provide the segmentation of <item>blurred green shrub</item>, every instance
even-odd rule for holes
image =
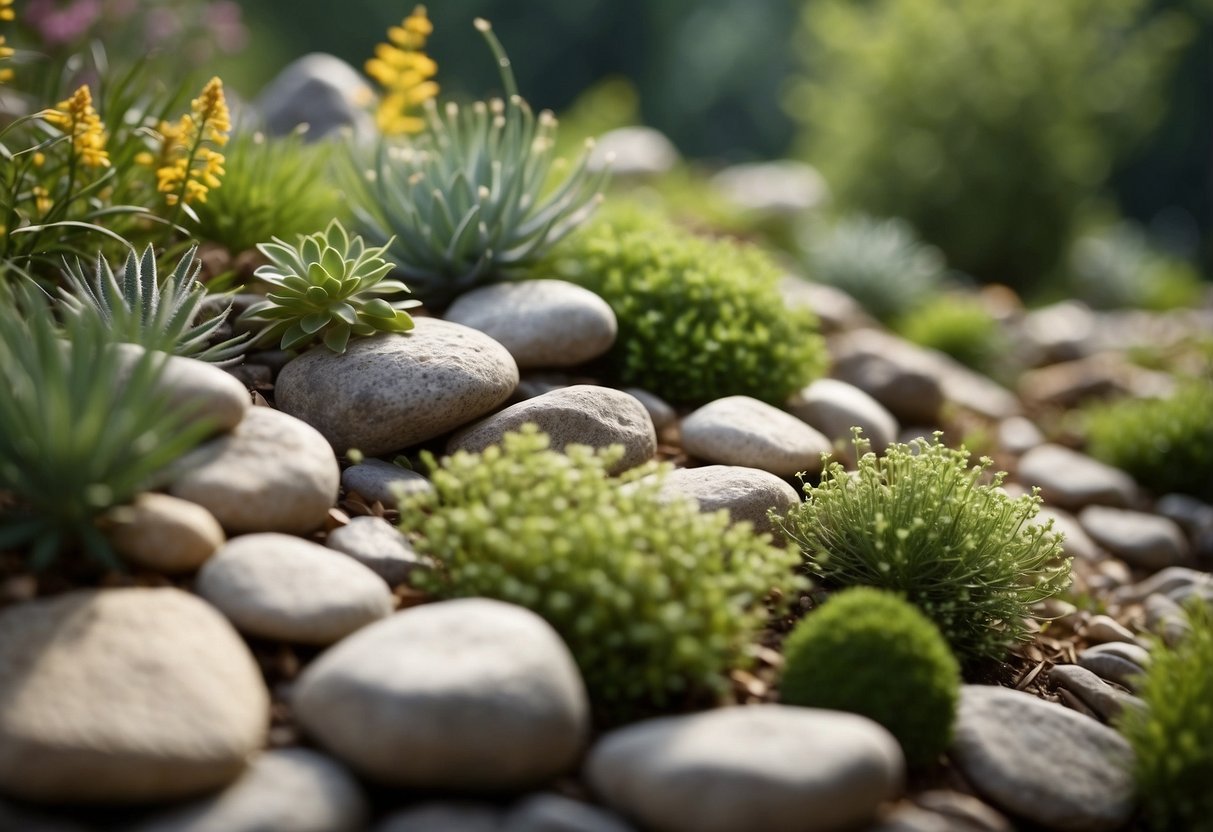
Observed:
[[[1129,142],[1147,132],[1164,104],[1160,93],[1169,69],[1191,32],[1186,17],[1169,12],[1144,19],[1149,0],[1004,0],[995,4],[984,0],[815,0],[805,5],[800,40],[808,75],[788,94],[788,108],[805,126],[804,149],[828,180],[842,208],[907,219],[928,240],[942,248],[954,268],[1020,288],[1036,286],[1059,264],[1085,204],[1108,179],[1113,163]]]
[[[1074,295],[1097,308],[1115,308],[1138,307],[1161,310],[1190,306],[1198,303],[1204,291],[1199,274],[1191,264],[1163,252],[1152,246],[1141,228],[1131,223],[1123,222],[1077,238],[1070,253],[1068,285]]]
[[[1009,343],[998,322],[977,298],[960,294],[950,293],[940,295],[909,312],[896,323],[895,328],[907,339],[920,345],[943,352],[974,370],[988,374],[996,372],[1009,347]]]

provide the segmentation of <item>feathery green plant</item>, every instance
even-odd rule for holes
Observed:
[[[419,305],[420,301],[410,299],[389,301],[380,296],[406,293],[410,289],[399,281],[383,279],[394,266],[382,257],[385,247],[367,247],[358,235],[351,239],[339,220],[333,219],[325,230],[302,238],[296,247],[279,239],[257,246],[272,262],[257,269],[255,275],[275,288],[260,302],[246,310],[241,320],[266,323],[256,339],[261,342],[279,341],[280,349],[296,349],[321,338],[326,347],[339,355],[345,352],[350,336],[370,336],[378,332],[406,332],[415,326],[406,309]]]
[[[126,502],[155,483],[156,474],[206,436],[211,427],[203,420],[188,420],[158,387],[165,355],[148,349],[134,362],[100,315],[67,315],[60,333],[49,303],[31,281],[0,285],[0,382],[5,390],[0,405],[0,549],[26,550],[30,566],[42,569],[70,546],[110,566],[117,562],[106,540],[93,521],[109,508]]]
[[[959,695],[961,678],[959,666],[938,628],[911,603],[890,592],[866,587],[853,587],[831,595],[822,607],[809,613],[792,631],[784,643],[785,666],[780,687],[780,701],[786,704],[846,711],[861,714],[883,725],[896,737],[911,765],[927,765],[937,759],[950,742]]]
[[[448,102],[440,112],[432,100],[426,102],[427,130],[406,140],[381,140],[371,160],[354,153],[347,171],[348,191],[361,232],[371,241],[388,247],[401,273],[425,304],[442,308],[462,292],[516,273],[537,261],[553,245],[588,218],[598,203],[607,172],[591,173],[587,168],[588,148],[560,184],[549,190],[558,162],[555,155],[557,120],[549,110],[535,115],[518,91],[508,58],[486,21],[476,20],[498,61],[507,97],[463,107]]]
[[[999,489],[1005,475],[1000,472],[988,483],[981,482],[992,462],[987,457],[970,467],[968,451],[945,447],[936,433],[934,440],[892,445],[879,457],[855,429],[854,438],[859,468],[853,475],[836,461],[828,465],[819,486],[804,485],[807,500],[783,517],[772,516],[791,542],[799,546],[808,572],[830,587],[869,586],[896,591],[921,609],[939,627],[960,659],[1001,658],[1010,645],[1026,635],[1032,605],[1067,588],[1071,562],[1062,556],[1060,535],[1052,531],[1052,520],[1040,526],[1032,522],[1042,502],[1035,492],[1013,500]]]
[[[247,335],[240,335],[215,344],[209,343],[227,318],[230,307],[196,324],[207,291],[197,279],[201,264],[196,257],[196,246],[187,251],[173,271],[161,282],[158,276],[154,249],[149,245],[140,257],[130,248],[120,278],[99,253],[92,277],[87,276],[80,261],[68,261],[64,276],[65,285],[60,287],[60,305],[67,317],[94,316],[108,328],[115,339],[137,344],[147,349],[166,352],[219,364],[237,362],[247,347]]]
[[[1151,650],[1152,662],[1142,678],[1140,693],[1146,708],[1125,708],[1117,725],[1135,750],[1134,776],[1148,827],[1159,832],[1182,829],[1191,832],[1210,832],[1213,828],[1213,711],[1213,608],[1204,599],[1192,598],[1185,608],[1191,630],[1182,641],[1171,648],[1160,642]]]
[[[730,526],[726,512],[703,514],[690,501],[665,502],[660,495],[660,467],[652,462],[615,479],[606,474],[623,449],[596,450],[572,445],[562,454],[549,449],[549,439],[531,424],[477,455],[461,451],[435,464],[431,457],[433,492],[408,495],[401,503],[401,530],[410,535],[418,552],[434,559],[441,568],[421,577],[424,588],[444,597],[485,596],[529,607],[549,621],[565,640],[578,663],[600,720],[612,721],[697,702],[727,686],[726,672],[746,661],[746,649],[768,618],[763,602],[773,587],[788,591],[804,582],[794,575],[796,554],[773,546],[768,535],[755,535],[748,522]]]

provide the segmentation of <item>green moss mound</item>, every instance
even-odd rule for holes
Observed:
[[[994,372],[1010,346],[997,321],[977,298],[949,294],[939,296],[902,317],[895,327],[907,339],[922,346],[941,351],[968,367],[987,374]]]
[[[1041,500],[1034,494],[1012,499],[1000,489],[1004,474],[985,477],[991,462],[987,457],[970,466],[968,451],[950,449],[936,439],[890,446],[882,457],[871,452],[857,433],[858,470],[853,474],[836,461],[828,466],[819,485],[806,485],[807,500],[782,518],[773,517],[791,542],[799,546],[807,571],[829,587],[868,586],[891,590],[904,596],[937,625],[959,659],[1002,658],[1010,645],[1027,635],[1025,619],[1031,616],[1031,606],[1069,586],[1070,561],[1062,557],[1060,536],[1052,530],[1052,522],[1033,524]]]
[[[441,597],[492,597],[532,609],[549,621],[567,642],[580,668],[600,721],[613,722],[703,702],[725,689],[728,671],[745,663],[747,647],[768,618],[764,600],[776,586],[786,592],[796,585],[795,554],[773,546],[767,535],[755,535],[747,523],[729,526],[726,512],[702,514],[689,502],[664,503],[659,497],[661,467],[649,463],[616,480],[605,473],[619,455],[571,445],[564,454],[549,450],[549,439],[531,426],[477,455],[461,452],[443,459],[431,472],[435,493],[411,496],[401,504],[401,527],[410,535],[418,552],[434,558],[441,568],[420,585]]]
[[[555,274],[600,294],[612,307],[620,324],[616,344],[607,359],[609,372],[622,384],[642,387],[673,402],[700,403],[731,395],[748,395],[777,405],[822,373],[827,358],[815,317],[808,309],[787,309],[779,291],[780,270],[756,248],[727,240],[709,240],[679,229],[660,216],[626,205],[607,211],[588,228],[563,243],[536,276]]]
[[[781,700],[788,704],[848,711],[866,716],[886,727],[899,741],[910,765],[927,765],[936,759],[949,744],[959,695],[960,668],[938,628],[914,606],[891,592],[862,587],[840,591],[798,624],[783,645],[786,662],[781,688]]]
[[[1184,640],[1172,648],[1156,645],[1139,694],[1146,704],[1146,709],[1127,708],[1118,725],[1135,750],[1134,772],[1139,796],[1149,828],[1158,832],[1181,829],[1196,832],[1213,831],[1213,650],[1213,608],[1195,599],[1186,607],[1191,630]]]
[[[1162,399],[1124,400],[1091,408],[1086,414],[1087,450],[1090,455],[1127,472],[1141,485],[1157,494],[1181,492],[1206,500],[1213,500],[1213,381],[1203,379],[1184,382],[1170,398]]]

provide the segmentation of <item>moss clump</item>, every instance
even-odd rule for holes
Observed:
[[[1118,725],[1134,749],[1137,790],[1149,828],[1156,830],[1188,830],[1202,832],[1213,830],[1213,723],[1213,609],[1198,599],[1189,602],[1187,610],[1191,630],[1184,640],[1172,648],[1158,643],[1152,652],[1153,660],[1143,679],[1139,694],[1146,704],[1146,709],[1126,708]]]
[[[654,463],[635,469],[620,480],[605,474],[619,453],[572,446],[563,454],[550,450],[548,438],[530,426],[479,454],[460,452],[444,459],[431,471],[435,492],[408,497],[401,504],[401,526],[412,538],[417,551],[436,560],[441,568],[420,585],[442,597],[488,596],[530,608],[548,620],[566,641],[578,663],[600,720],[609,722],[692,703],[721,690],[728,670],[744,663],[746,647],[768,617],[763,602],[773,587],[795,587],[795,554],[777,548],[744,523],[730,527],[726,513],[701,514],[690,502],[662,503]]]
[[[675,402],[698,403],[732,395],[746,395],[777,404],[821,374],[827,357],[813,314],[805,309],[787,309],[779,292],[780,270],[757,249],[730,241],[704,239],[677,228],[662,218],[626,205],[605,214],[584,231],[566,241],[547,265],[547,270],[596,292],[612,306],[619,323],[619,334],[608,360],[610,372],[623,384],[640,386]]]
[[[1094,406],[1086,413],[1087,450],[1090,455],[1127,472],[1141,485],[1157,494],[1176,492],[1189,494],[1205,500],[1213,500],[1213,386],[1213,381],[1203,379],[1184,382],[1169,399],[1126,400]]]
[[[958,295],[942,295],[906,315],[895,326],[903,336],[914,343],[943,352],[966,366],[985,373],[993,373],[1009,345],[997,322],[987,309],[977,299]]]
[[[864,715],[883,725],[897,738],[911,766],[929,764],[943,752],[950,740],[959,694],[960,668],[938,628],[914,606],[891,592],[861,587],[840,591],[797,625],[784,644],[786,662],[781,688],[781,700],[788,704],[848,711]]]
[[[837,462],[828,465],[819,486],[805,485],[807,500],[782,518],[773,517],[790,540],[799,546],[808,571],[830,587],[869,586],[896,591],[920,609],[938,626],[959,659],[1001,658],[1012,643],[1024,637],[1031,605],[1064,589],[1069,583],[1070,561],[1061,557],[1060,536],[1052,531],[1052,521],[1040,526],[1032,522],[1041,500],[1034,494],[1012,499],[999,489],[1004,474],[996,474],[988,484],[982,481],[991,462],[987,457],[970,467],[968,451],[944,447],[937,433],[934,440],[892,445],[878,458],[855,433],[859,468],[853,475]]]

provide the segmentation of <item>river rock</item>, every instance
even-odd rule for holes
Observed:
[[[683,448],[689,454],[705,461],[760,469],[782,477],[791,477],[802,471],[812,475],[822,471],[822,455],[831,451],[830,440],[793,415],[753,398],[745,396],[731,396],[710,402],[687,416],[681,426]]]
[[[1120,829],[1130,818],[1133,811],[1132,749],[1119,733],[1093,719],[1027,693],[994,686],[965,685],[962,694],[950,757],[967,780],[982,794],[999,807],[1046,828],[1079,832]]]
[[[1041,487],[1041,494],[1045,501],[1070,510],[1080,509],[1085,506],[1095,504],[1119,507],[1130,505],[1135,499],[1137,488],[1132,479],[1124,472],[1063,446],[1047,443],[1031,449],[1019,460],[1018,480],[1028,486],[1035,485]]]
[[[168,495],[150,492],[139,495],[130,505],[117,508],[107,513],[104,533],[116,552],[131,564],[165,573],[189,572],[201,566],[225,541],[223,529],[213,515],[200,505]]]
[[[196,359],[160,353],[151,360],[163,362],[162,372],[155,388],[166,396],[173,410],[183,416],[188,422],[205,421],[216,431],[228,431],[237,426],[251,406],[251,399],[248,392],[238,380],[214,365]],[[144,348],[130,342],[116,345],[124,367],[124,378],[128,378],[136,365],[145,354]]]
[[[332,450],[321,435],[301,421],[270,407],[254,407],[231,434],[209,441],[179,459],[173,466],[170,494],[206,507],[229,533],[272,532],[307,534],[322,525],[337,496],[340,470]]]
[[[576,366],[603,355],[614,343],[618,328],[613,310],[602,298],[585,288],[562,280],[536,279],[490,285],[463,294],[446,310],[445,319],[481,331],[500,343],[511,353],[520,369]]]
[[[507,432],[516,431],[525,423],[534,423],[551,438],[551,448],[558,450],[575,443],[602,449],[616,443],[624,448],[624,455],[610,470],[615,474],[652,459],[656,452],[657,440],[652,421],[643,405],[633,396],[615,389],[590,385],[575,385],[552,391],[518,403],[456,433],[448,442],[447,452],[452,454],[460,450],[478,452],[499,442]]]
[[[686,716],[671,716],[641,722],[607,733],[591,750],[584,768],[589,784],[609,806],[651,828],[671,832],[737,832],[759,829],[769,832],[811,832],[860,828],[874,816],[880,803],[899,793],[904,765],[900,746],[886,730],[866,718],[847,713],[774,705],[723,708]]]
[[[243,535],[230,541],[211,558],[199,572],[195,590],[228,617],[239,630],[255,637],[326,646],[366,625],[392,614],[393,598],[382,578],[353,559],[301,538],[275,533]]]
[[[760,533],[775,531],[767,512],[772,509],[782,516],[801,501],[797,491],[785,481],[771,473],[754,468],[722,465],[710,465],[697,468],[680,468],[667,473],[662,482],[661,495],[665,498],[684,496],[695,500],[702,512],[708,513],[723,509],[728,511],[732,522],[749,521],[756,531]]]
[[[344,127],[352,127],[358,135],[371,135],[375,127],[367,106],[374,100],[374,93],[360,73],[340,58],[324,53],[311,53],[289,63],[263,90],[255,103],[266,129],[272,135],[286,135],[301,125],[306,125],[308,138],[318,139]]]
[[[378,575],[390,586],[406,583],[414,571],[432,569],[432,563],[418,555],[399,531],[381,517],[371,516],[353,517],[349,523],[330,532],[326,542],[329,547],[354,559]]]
[[[308,665],[295,686],[295,712],[303,728],[323,746],[368,777],[392,786],[462,790],[507,790],[536,785],[573,768],[590,733],[586,690],[568,648],[548,623],[527,609],[488,599],[464,599],[413,607],[351,635]]]
[[[1180,527],[1170,519],[1154,514],[1123,509],[1093,505],[1085,508],[1078,515],[1079,521],[1089,536],[1097,543],[1132,566],[1152,571],[1178,565],[1186,559],[1189,551],[1187,541]]]
[[[451,431],[494,410],[510,396],[519,380],[518,367],[505,347],[481,332],[455,323],[422,317],[411,332],[355,339],[341,356],[320,345],[287,364],[279,375],[276,387],[277,406],[317,428],[339,453],[354,448],[371,457],[407,448]]]
[[[615,177],[640,177],[657,176],[670,170],[679,162],[680,156],[677,149],[665,135],[656,129],[645,126],[626,126],[609,131],[598,138],[588,161],[588,168],[595,171],[608,168]]]
[[[348,492],[355,492],[370,502],[377,501],[390,508],[396,508],[398,496],[433,491],[433,486],[423,475],[383,460],[371,458],[345,469],[341,476],[341,485]]]
[[[1116,719],[1126,706],[1140,705],[1141,701],[1129,694],[1112,687],[1097,674],[1086,668],[1078,665],[1057,665],[1048,672],[1050,682],[1073,693],[1085,705],[1106,722]]]
[[[634,832],[633,827],[614,814],[599,807],[553,793],[542,793],[526,798],[512,808],[505,819],[505,832]]]
[[[840,445],[850,453],[843,456],[854,457],[852,445],[852,427],[861,428],[864,436],[878,453],[896,440],[901,427],[892,413],[874,398],[854,385],[834,379],[819,379],[792,396],[788,403],[789,412],[801,419],[833,441],[836,447]]]
[[[12,606],[0,612],[0,793],[38,802],[122,804],[185,798],[226,786],[242,773],[248,757],[263,745],[269,720],[269,696],[255,660],[232,626],[207,603],[181,590],[132,588],[79,591]]]

